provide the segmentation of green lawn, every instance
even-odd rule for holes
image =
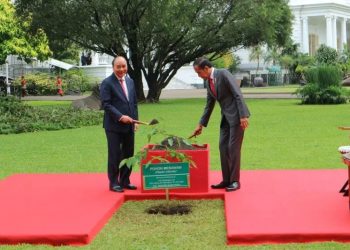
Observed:
[[[293,85],[286,85],[276,86],[258,87],[247,87],[241,88],[241,91],[246,94],[249,93],[289,93],[293,93],[297,90],[296,89],[300,87],[300,85],[295,84]]]
[[[338,130],[337,126],[350,126],[348,117],[350,105],[303,106],[298,104],[298,100],[258,100],[248,99],[247,103],[251,112],[250,126],[246,132],[242,153],[242,169],[306,169],[329,168],[344,168],[337,150],[338,146],[349,144],[349,132]],[[225,246],[225,225],[222,201],[189,201],[195,209],[192,216],[151,216],[143,213],[147,206],[158,201],[138,202],[128,202],[118,211],[90,245],[77,249],[220,249],[233,248]],[[0,135],[0,179],[15,173],[95,172],[106,172],[106,142],[104,132],[101,126],[94,126],[77,129],[9,135]],[[157,118],[164,129],[172,133],[186,137],[191,134],[199,119],[205,103],[204,99],[163,100],[160,104],[144,104],[139,106],[140,120],[149,121],[153,118]],[[218,134],[220,117],[219,108],[216,107],[208,127],[204,129],[203,133],[198,139],[198,143],[209,143],[211,147],[211,169],[219,169]],[[349,249],[349,244],[329,243],[317,244],[259,245],[254,249]],[[136,137],[136,147],[141,148],[146,142],[142,126]],[[31,249],[36,247],[28,245],[19,246],[0,246],[0,249]],[[241,247],[238,249],[252,249],[252,247]],[[40,246],[40,249],[53,248]],[[127,218],[122,214],[128,214]],[[64,247],[69,249],[74,247]]]
[[[249,94],[268,93],[294,93],[300,86],[301,85],[293,84],[291,85],[284,85],[276,86],[258,87],[247,87],[241,88],[241,91],[245,94]],[[344,87],[349,90],[350,90],[350,87]]]

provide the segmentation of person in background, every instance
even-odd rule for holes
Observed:
[[[60,76],[57,76],[56,82],[57,92],[58,95],[63,96],[64,92],[63,91],[62,84],[62,80]]]
[[[21,96],[24,97],[27,95],[27,91],[26,80],[23,74],[21,77]]]

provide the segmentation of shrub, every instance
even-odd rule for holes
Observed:
[[[326,65],[336,64],[338,59],[338,54],[336,50],[336,49],[329,47],[323,44],[322,44],[318,50],[316,51],[315,58],[317,63],[322,64],[328,64]]]
[[[56,79],[56,75],[48,74],[49,73],[35,72],[37,73],[26,74],[25,78],[27,82],[27,91],[28,95],[57,95]],[[77,69],[73,69],[65,72],[62,76],[62,87],[64,92],[68,93],[71,91],[77,93],[88,91],[92,91],[92,87],[96,82],[96,80],[87,76],[82,70]],[[16,78],[14,85],[20,90],[20,78]]]
[[[309,83],[317,84],[318,82],[318,67],[313,67],[305,69],[304,74],[306,82]]]
[[[341,70],[337,67],[335,66],[323,65],[318,67],[318,83],[321,88],[327,88],[330,86],[340,86],[342,78],[342,74]]]
[[[25,78],[27,82],[27,91],[28,95],[53,95],[57,93],[56,87],[55,83],[56,79],[53,75],[48,74],[48,73],[37,72],[35,73],[27,74],[26,73]],[[19,88],[20,88],[20,83],[21,79],[17,77],[14,84]]]
[[[9,96],[7,97],[0,97],[0,134],[6,134],[30,132],[46,130],[57,130],[71,128],[76,128],[84,126],[97,125],[102,123],[102,112],[89,110],[78,110],[71,107],[33,107],[23,104],[19,99]]]
[[[324,104],[339,104],[346,103],[347,99],[346,95],[345,95],[343,90],[342,92],[342,88],[338,86],[330,86],[320,91],[320,102]]]
[[[305,71],[305,77],[308,83],[305,87],[299,88],[296,92],[297,95],[300,96],[303,104],[337,104],[346,103],[348,97],[348,93],[341,87],[341,83],[342,75],[341,71],[338,67],[329,65],[321,65],[321,66],[309,68],[309,69]]]
[[[69,90],[77,92],[93,91],[92,90],[93,86],[95,85],[97,80],[91,77],[88,77],[82,70],[78,69],[73,69],[66,72],[65,71],[64,78],[65,83],[66,81],[68,92]]]
[[[299,88],[296,92],[297,95],[301,97],[302,104],[339,104],[346,103],[348,99],[349,94],[346,90],[339,86],[330,86],[326,88],[321,88],[316,84],[310,83],[303,87],[304,88]]]

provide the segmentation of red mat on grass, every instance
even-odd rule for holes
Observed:
[[[22,243],[64,245],[79,245],[89,243],[93,238],[125,200],[160,199],[165,199],[165,193],[142,194],[139,189],[135,191],[126,190],[123,194],[108,191],[108,182],[106,174],[20,174],[11,176],[0,182],[0,244],[15,244]],[[208,199],[224,197],[222,191],[214,190],[206,193],[170,195],[170,197],[182,199],[195,199],[204,198]],[[140,187],[141,179],[139,173],[132,173],[132,183]],[[219,179],[218,173],[212,175]]]
[[[225,195],[225,211],[227,223],[227,238],[229,244],[281,243],[323,241],[337,241],[350,242],[350,222],[349,199],[338,193],[348,176],[347,170],[316,170],[294,171],[279,170],[275,171],[251,171],[243,172],[242,189],[234,193]]]
[[[0,182],[0,244],[6,244],[27,243],[60,245],[63,244],[87,244],[93,237],[103,226],[120,205],[124,202],[124,195],[108,192],[106,175],[98,174],[31,174],[29,175],[17,175],[11,176]]]
[[[235,244],[249,244],[271,242],[296,242],[337,240],[342,241],[350,241],[350,215],[347,197],[342,197],[338,191],[347,178],[347,170],[309,170],[307,171],[242,171],[242,189],[236,192],[226,193],[222,190],[211,190],[207,193],[191,194],[171,194],[171,197],[179,199],[201,199],[225,198],[225,210],[227,222],[227,235],[228,243]],[[122,194],[109,192],[107,184],[107,178],[105,174],[25,174],[11,176],[0,182],[0,244],[9,244],[26,243],[62,245],[67,244],[73,245],[89,243],[117,209],[127,200],[156,199],[164,199],[164,193],[152,194],[142,194],[139,189],[135,191],[127,191]],[[216,183],[220,181],[221,172],[210,172],[210,183]],[[137,172],[132,174],[132,183],[140,186],[140,176]]]

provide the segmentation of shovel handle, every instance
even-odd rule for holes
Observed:
[[[346,127],[342,126],[340,127],[338,127],[338,129],[343,130],[350,130],[350,127]]]
[[[149,123],[144,122],[136,120],[133,120],[133,123],[147,125],[149,125]]]

